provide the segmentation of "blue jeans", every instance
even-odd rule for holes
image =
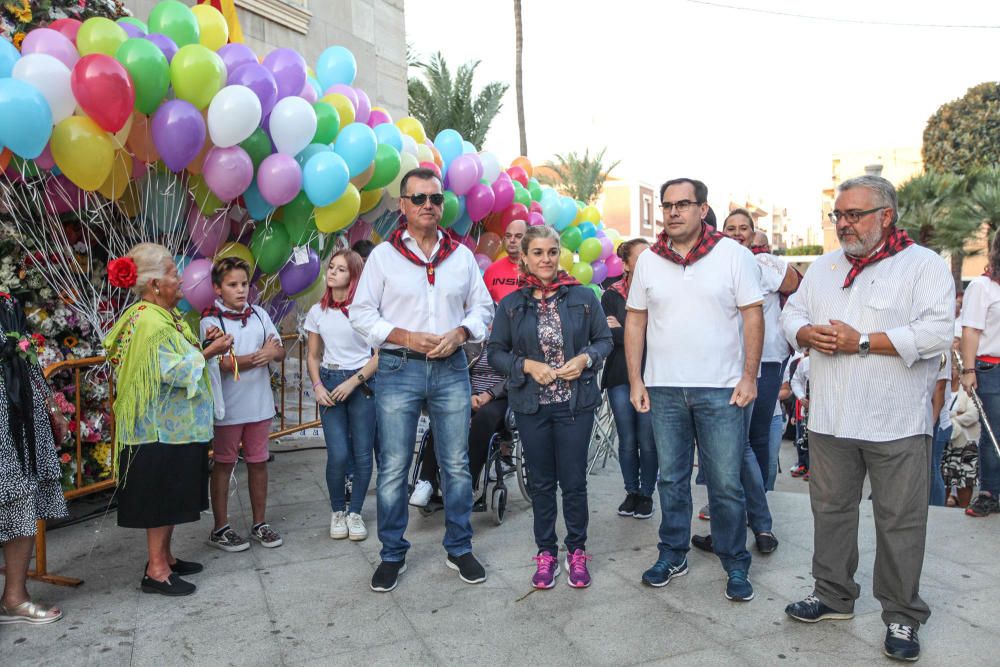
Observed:
[[[407,479],[415,446],[417,425],[422,407],[426,406],[434,436],[444,498],[446,527],[443,544],[448,554],[456,557],[471,552],[472,477],[469,470],[468,443],[471,409],[471,390],[465,352],[460,350],[445,360],[425,361],[380,354],[378,369],[379,386],[376,399],[380,454],[377,495],[379,538],[382,544],[381,557],[383,561],[396,562],[403,560],[410,545],[404,536],[409,516]]]
[[[586,548],[589,513],[587,497],[587,452],[594,420],[594,411],[571,414],[568,402],[541,405],[535,414],[515,413],[517,428],[523,443],[525,460],[530,472],[529,481],[532,504],[534,536],[539,553],[545,550],[555,556],[558,552],[556,525],[558,512],[556,496],[557,485],[561,489],[563,515],[566,526],[566,547],[569,552]]]
[[[770,429],[769,442],[770,453],[768,475],[765,484],[765,491],[773,491],[777,476],[780,450],[784,428],[784,420],[782,415],[773,415]]]
[[[637,413],[630,401],[630,388],[628,384],[611,387],[607,390],[619,440],[619,461],[626,493],[652,496],[655,486],[657,470],[657,454],[653,434],[651,413]]]
[[[372,474],[375,425],[375,399],[366,397],[360,389],[355,389],[344,403],[338,403],[332,407],[320,406],[320,412],[327,452],[326,479],[332,512],[345,511],[345,478],[349,474],[348,465],[353,461],[354,489],[348,511],[352,513],[361,513]],[[358,374],[359,370],[334,370],[322,369],[320,375],[324,386],[329,392],[346,380]],[[368,385],[375,389],[374,381],[370,381]]]
[[[745,410],[729,404],[732,388],[697,388],[649,387],[649,391],[660,472],[659,491],[662,517],[659,532],[659,558],[675,563],[680,562],[689,550],[692,504],[690,481],[694,455],[694,442],[697,437],[704,472],[708,483],[708,495],[711,508],[710,519],[714,549],[726,571],[750,569],[751,557],[746,548],[746,513],[741,473],[746,445]]]
[[[1000,367],[980,362],[976,362],[977,391],[982,401],[985,418],[994,429],[1000,428]],[[981,492],[985,491],[996,497],[1000,494],[1000,461],[987,432],[985,424],[983,424],[982,433],[979,444],[979,483]]]
[[[930,488],[929,505],[944,506],[947,493],[941,471],[941,465],[945,449],[952,436],[953,428],[950,424],[946,429],[941,429],[939,425],[935,425],[930,462]]]
[[[761,478],[767,481],[771,465],[770,442],[771,421],[781,384],[784,362],[763,362],[760,366],[760,375],[757,380],[757,396],[755,401],[749,429],[749,442],[760,468]]]

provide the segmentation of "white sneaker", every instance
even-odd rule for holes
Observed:
[[[343,539],[348,537],[349,533],[345,513],[341,511],[342,512],[334,512],[332,515],[330,527],[330,537],[333,539]]]
[[[349,539],[352,541],[361,541],[366,539],[368,535],[368,531],[360,514],[354,513],[349,513],[347,516],[347,525],[349,533]]]
[[[409,504],[416,507],[426,507],[428,504],[433,491],[433,488],[430,482],[422,480],[418,480],[409,500]]]

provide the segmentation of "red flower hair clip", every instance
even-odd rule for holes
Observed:
[[[121,257],[110,261],[107,266],[109,282],[112,286],[124,289],[128,289],[134,287],[137,282],[137,267],[134,261],[131,257]]]

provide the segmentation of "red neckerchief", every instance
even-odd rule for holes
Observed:
[[[0,291],[0,298],[3,298],[10,299],[11,297],[8,293]]]
[[[628,281],[624,276],[622,279],[612,284],[608,289],[617,293],[618,293],[627,301],[630,286]]]
[[[349,299],[344,301],[333,301],[330,303],[330,307],[339,309],[345,317],[349,316],[348,306],[352,303]]]
[[[892,256],[900,252],[914,243],[904,230],[893,228],[893,231],[889,234],[881,248],[876,252],[864,258],[857,258],[845,253],[845,256],[852,266],[846,277],[842,287],[846,288],[850,286],[865,267]]]
[[[702,222],[700,238],[684,258],[669,247],[669,239],[665,230],[660,232],[655,243],[649,248],[656,254],[683,267],[688,266],[705,257],[725,235],[710,228],[706,223]]]
[[[435,268],[448,258],[459,247],[459,242],[454,239],[447,229],[438,228],[442,233],[439,243],[438,250],[430,262],[425,262],[404,244],[403,235],[406,230],[405,221],[401,221],[399,226],[390,234],[388,241],[403,257],[412,263],[425,268],[429,284],[433,286],[435,282]]]
[[[769,246],[751,246],[750,251],[755,255],[770,253],[770,249]]]
[[[541,303],[543,308],[547,307],[546,299],[548,295],[556,292],[560,287],[578,285],[582,284],[578,280],[565,271],[560,270],[555,277],[552,282],[546,285],[538,278],[532,274],[520,274],[518,277],[518,289],[529,287],[542,293]]]
[[[234,321],[240,321],[242,326],[245,327],[249,319],[254,313],[252,306],[248,304],[245,310],[241,312],[220,309],[217,305],[210,306],[202,311],[202,317],[215,317],[221,319],[223,318]]]

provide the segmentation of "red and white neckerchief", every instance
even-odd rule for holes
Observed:
[[[425,268],[428,282],[432,287],[435,283],[435,269],[452,254],[458,249],[459,242],[454,239],[448,231],[440,228],[442,235],[439,241],[438,249],[433,258],[428,262],[421,259],[404,243],[403,235],[407,231],[403,221],[390,235],[388,240],[392,247],[406,259],[412,263]]]
[[[683,267],[688,266],[703,258],[724,238],[723,234],[709,227],[706,223],[702,222],[701,234],[698,240],[688,253],[683,258],[670,247],[670,240],[665,230],[661,231],[656,242],[649,248],[656,254]]]
[[[863,269],[868,266],[898,253],[914,243],[905,231],[894,227],[892,231],[887,237],[881,248],[864,258],[858,258],[845,253],[845,256],[851,265],[842,288],[849,288]]]

